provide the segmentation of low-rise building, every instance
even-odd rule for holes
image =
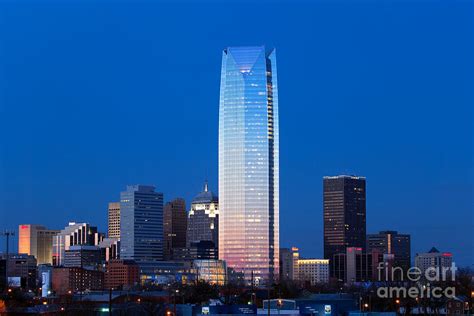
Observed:
[[[310,282],[311,285],[320,284],[329,282],[329,259],[299,259],[297,262],[298,276],[298,280],[304,282]]]
[[[444,268],[447,281],[451,277],[451,270],[453,263],[453,258],[452,253],[448,252],[444,252],[442,253],[437,249],[434,246],[429,252],[425,253],[420,253],[416,254],[415,261],[415,266],[419,268],[421,271],[423,279],[427,277],[425,276],[435,275],[438,271],[441,276]],[[441,281],[446,281],[446,280],[438,280]]]
[[[7,259],[6,255],[4,255],[0,258],[4,263],[0,265],[4,266],[6,276],[5,281],[5,285],[9,287],[20,287],[26,289],[35,289],[37,285],[37,262],[36,258],[32,255],[22,254],[10,254]]]
[[[101,249],[97,246],[92,246],[76,245],[71,247],[65,251],[64,262],[63,267],[80,267],[92,269],[97,269],[102,262],[102,258]]]
[[[83,292],[87,290],[103,290],[104,286],[104,274],[102,271],[85,269],[76,267],[54,267],[52,271],[52,290],[58,295],[70,294],[74,292]]]
[[[111,260],[106,264],[105,277],[105,289],[126,289],[132,287],[140,282],[140,270],[138,265],[134,261],[130,260]]]
[[[193,260],[193,267],[195,271],[197,280],[204,281],[211,284],[223,285],[226,284],[226,280],[227,268],[224,260],[218,260],[207,259],[203,260]]]

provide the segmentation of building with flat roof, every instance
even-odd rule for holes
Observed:
[[[164,220],[163,224],[164,236],[164,256],[166,260],[170,260],[173,255],[173,250],[177,248],[182,248],[186,247],[187,219],[187,213],[186,209],[185,200],[181,198],[178,198],[166,203],[164,207]]]
[[[28,224],[19,224],[18,252],[24,254],[33,255],[36,259],[38,264],[52,264],[53,258],[53,252],[52,248],[53,242],[53,237],[59,233],[59,230],[54,230],[48,229],[44,226],[40,225]]]
[[[108,205],[108,237],[111,238],[115,238],[120,239],[120,202],[110,202]]]
[[[348,247],[366,248],[366,181],[365,177],[341,175],[337,176],[327,176],[323,178],[323,209],[324,231],[324,258],[332,261],[335,254],[344,253]]]
[[[210,284],[215,284],[221,286],[226,284],[227,279],[226,274],[227,276],[227,269],[225,261],[220,260],[205,259],[201,260],[194,260],[192,266],[195,270],[196,275],[196,279],[200,281],[204,281]]]
[[[329,282],[329,259],[299,259],[297,262],[298,276],[298,280],[302,282],[308,282],[312,285],[327,283]]]
[[[52,271],[52,288],[56,295],[63,295],[78,292],[83,292],[87,290],[104,290],[104,274],[102,271],[85,269],[86,268],[74,267],[54,267]]]
[[[367,252],[371,253],[370,252],[375,249],[379,251],[384,254],[388,254],[393,255],[394,258],[393,263],[394,267],[400,267],[406,272],[411,266],[411,257],[410,234],[400,234],[396,231],[381,231],[377,234],[367,234]]]
[[[146,262],[163,260],[163,250],[164,246],[163,229],[163,194],[155,191],[155,186],[137,185],[130,185],[121,193],[120,208],[120,259],[133,260],[139,264],[143,261]]]
[[[105,277],[105,289],[127,289],[137,284],[139,284],[140,280],[140,268],[134,261],[130,260],[111,260],[106,264]]]

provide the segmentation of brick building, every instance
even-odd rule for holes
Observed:
[[[107,263],[106,267],[105,278],[105,289],[114,288],[129,288],[134,285],[139,283],[140,279],[139,274],[139,267],[134,261],[130,260],[112,260]]]
[[[85,269],[78,267],[72,267],[68,268],[64,267],[55,267],[52,271],[52,289],[58,295],[68,294],[69,291],[76,292],[91,290],[102,290],[104,287],[104,273],[101,271]]]

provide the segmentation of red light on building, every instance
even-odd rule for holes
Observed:
[[[30,227],[27,225],[21,225],[21,229],[27,229]]]
[[[447,252],[446,252],[442,254],[442,256],[447,257],[452,257],[452,254]]]

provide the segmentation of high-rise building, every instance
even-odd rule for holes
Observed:
[[[19,253],[24,254],[33,255],[36,259],[38,264],[52,264],[52,245],[53,236],[59,233],[59,230],[50,230],[43,226],[39,225],[23,224],[19,226],[19,230],[18,249]]]
[[[219,218],[218,197],[210,191],[208,189],[207,181],[204,186],[204,190],[192,199],[191,208],[188,216],[187,239],[187,248],[193,243],[204,241],[209,241],[213,243],[216,250],[218,246],[218,232]]]
[[[70,249],[71,246],[82,245],[97,246],[103,238],[103,234],[97,232],[97,227],[92,226],[87,223],[80,223],[70,222],[69,225],[59,232],[57,235],[53,236],[53,265],[58,266],[63,266],[65,257],[65,252]]]
[[[351,247],[366,248],[366,181],[364,177],[350,176],[341,175],[341,176],[324,177],[323,181],[324,245],[324,258],[332,261],[335,254],[346,253],[346,248]]]
[[[393,265],[396,267],[400,267],[406,272],[411,267],[410,244],[410,235],[406,234],[400,234],[396,231],[381,231],[377,234],[367,234],[367,252],[371,252],[374,248],[378,250],[384,254],[393,254],[394,258]]]
[[[266,50],[264,46],[258,47],[230,47],[223,50],[222,60],[219,117],[219,238],[219,259],[226,261],[227,266],[238,272],[243,272],[247,283],[253,281],[258,285],[277,279],[279,272],[279,140],[277,71],[275,50]]]
[[[121,192],[120,213],[120,258],[127,260],[134,260],[138,263],[142,262],[163,260],[163,194],[155,191],[155,187],[142,185],[132,185],[127,187],[126,191]]]
[[[298,272],[297,268],[299,257],[299,248],[295,247],[290,248],[280,248],[280,280],[297,280],[298,276]]]
[[[164,207],[164,220],[163,225],[165,246],[164,250],[164,254],[165,260],[170,260],[173,254],[173,250],[177,248],[182,248],[186,247],[187,219],[187,213],[185,204],[185,200],[181,198],[178,198],[166,203]]]
[[[120,239],[120,202],[112,202],[108,204],[108,237],[111,238],[116,238]]]

